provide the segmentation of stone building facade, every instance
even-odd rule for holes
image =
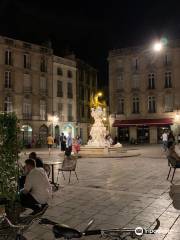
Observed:
[[[0,37],[0,107],[0,111],[10,112],[14,111],[20,121],[23,140],[24,140],[26,145],[39,138],[45,143],[49,128],[51,124],[49,117],[52,113],[52,89],[52,50],[44,47],[4,37]]]
[[[172,129],[176,135],[178,132],[178,110],[180,107],[180,54],[180,41],[173,41],[175,42],[170,42],[160,51],[156,52],[146,46],[134,48],[119,49],[110,51],[108,59],[109,63],[109,91],[110,117],[111,132],[113,136],[117,135],[120,141],[131,141],[155,143],[159,142],[162,133],[164,129]]]
[[[32,145],[45,146],[48,134],[51,133],[54,137],[63,131],[66,136],[70,130],[73,136],[80,135],[86,144],[89,129],[90,117],[89,105],[90,95],[97,90],[97,71],[89,65],[78,59],[70,57],[64,58],[53,55],[53,50],[43,46],[29,43],[5,37],[0,36],[0,111],[7,112],[15,112],[20,122],[21,133],[23,141],[25,145]]]
[[[77,108],[76,99],[76,78],[77,74],[76,61],[56,56],[53,56],[53,116],[55,116],[54,129],[54,136],[58,136],[62,132],[67,136],[69,132],[71,132],[73,137],[77,135],[77,113],[76,106]]]

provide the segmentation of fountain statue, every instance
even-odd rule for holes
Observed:
[[[105,115],[105,107],[103,110],[102,107],[98,106],[97,108],[91,108],[91,115],[94,119],[94,123],[91,129],[90,134],[91,138],[88,142],[87,144],[88,146],[97,147],[105,147],[107,146],[107,142],[105,138],[107,133],[106,128],[104,125],[103,120],[103,119]]]
[[[113,145],[109,134],[109,138],[107,138],[108,134],[107,130],[103,122],[107,116],[106,111],[106,102],[104,101],[99,101],[98,97],[102,97],[102,93],[99,92],[93,96],[92,94],[90,103],[91,111],[91,115],[94,120],[94,122],[91,128],[90,133],[90,137],[88,141],[87,145],[81,147],[80,153],[83,154],[83,153],[87,155],[96,154],[100,154],[105,155],[110,154],[111,151],[117,151],[123,146],[119,143],[115,145]]]

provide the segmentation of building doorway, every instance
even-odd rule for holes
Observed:
[[[44,145],[48,144],[47,143],[48,131],[48,127],[46,125],[42,125],[39,129],[39,141],[41,146]]]
[[[147,126],[143,126],[141,127],[137,127],[137,142],[140,143],[149,143],[149,127]]]
[[[21,128],[22,137],[23,145],[27,147],[31,147],[32,139],[32,127],[28,125],[23,125]]]
[[[118,141],[121,142],[129,142],[129,128],[120,128],[119,126],[118,131]]]

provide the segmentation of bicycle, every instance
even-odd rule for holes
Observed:
[[[54,235],[55,239],[65,238],[63,239],[66,240],[70,240],[74,238],[80,238],[88,236],[98,236],[105,238],[109,238],[112,240],[124,240],[128,238],[129,237],[132,239],[139,239],[145,234],[155,234],[157,229],[160,227],[160,222],[157,218],[156,220],[156,225],[152,230],[151,228],[147,229],[139,227],[135,228],[136,229],[130,228],[124,228],[104,229],[95,229],[89,230],[89,229],[92,225],[94,221],[93,219],[89,222],[87,226],[83,232],[81,232],[76,229],[71,228],[68,226],[63,224],[59,224],[55,222],[45,218],[42,218],[39,224],[51,225],[53,226],[52,231]]]
[[[41,217],[45,212],[47,210],[48,206],[46,206],[43,210],[35,215],[30,215],[23,217],[20,219],[18,224],[14,224],[10,221],[6,215],[4,213],[0,219],[0,240],[1,240],[1,237],[3,237],[3,240],[7,239],[23,240],[27,240],[27,238],[23,236],[24,233],[34,222],[39,221],[40,221]]]

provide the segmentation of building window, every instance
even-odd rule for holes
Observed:
[[[170,70],[169,72],[165,72],[165,83],[164,87],[167,88],[171,88],[172,86],[172,76]]]
[[[81,117],[84,118],[85,117],[85,113],[84,104],[82,102],[81,106],[80,110],[81,108]]]
[[[57,97],[63,97],[63,90],[62,81],[58,80],[57,83]]]
[[[57,70],[57,75],[58,75],[62,76],[63,74],[62,68],[58,67]]]
[[[8,96],[6,98],[5,96],[4,103],[4,112],[8,112],[6,113],[12,112],[12,108],[13,110],[12,105],[12,98]]]
[[[139,66],[139,61],[137,57],[136,57],[132,59],[132,62],[133,70],[138,70]]]
[[[43,72],[47,72],[47,61],[45,57],[41,57],[40,67],[40,71]]]
[[[46,120],[46,102],[44,100],[40,100],[40,120]]]
[[[58,103],[57,106],[57,111],[59,116],[59,120],[62,121],[64,121],[63,108],[63,103]]]
[[[57,106],[57,110],[60,115],[63,111],[63,103],[58,103]]]
[[[12,86],[11,76],[11,72],[9,71],[5,71],[5,88],[11,88]]]
[[[149,96],[148,99],[148,112],[151,113],[155,113],[156,111],[156,101],[154,96]]]
[[[68,78],[72,78],[72,71],[68,70],[67,72],[67,76]]]
[[[135,113],[139,113],[139,97],[133,97],[133,111],[131,112]]]
[[[29,100],[30,99],[24,99],[23,108],[23,118],[26,119],[31,119],[31,104]]]
[[[165,112],[173,112],[173,95],[172,94],[169,94],[165,95]]]
[[[155,74],[154,73],[150,73],[148,76],[148,88],[150,89],[154,89],[155,87]]]
[[[47,79],[44,77],[40,77],[40,90],[46,91],[47,87]]]
[[[5,64],[8,65],[12,65],[12,54],[11,50],[6,50],[5,53]]]
[[[171,64],[171,58],[170,54],[166,54],[164,60],[164,64],[167,66]]]
[[[123,89],[123,74],[122,73],[118,75],[117,80],[117,89]]]
[[[68,121],[73,121],[72,112],[72,104],[68,104]]]
[[[67,85],[67,97],[69,98],[73,98],[72,85],[72,83],[68,82]]]
[[[118,114],[124,114],[124,99],[122,98],[120,98],[118,102],[117,111]]]
[[[24,91],[26,91],[30,92],[31,90],[31,82],[30,75],[28,74],[24,74]]]
[[[24,63],[23,64],[25,69],[29,69],[30,67],[30,55],[28,54],[24,54]]]
[[[132,88],[134,89],[138,89],[139,87],[139,76],[136,74],[132,76]]]

